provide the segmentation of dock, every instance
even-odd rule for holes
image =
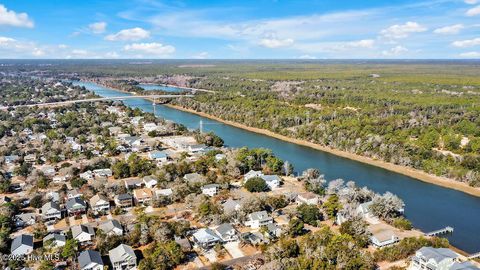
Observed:
[[[447,227],[437,230],[431,232],[425,233],[425,236],[436,236],[445,234],[449,234],[453,233],[454,229],[453,227],[447,226]]]
[[[471,254],[471,255],[466,258],[468,259],[473,259],[480,258],[480,252],[476,252],[478,253]]]

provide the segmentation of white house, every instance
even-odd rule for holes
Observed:
[[[65,246],[66,242],[66,236],[58,233],[51,233],[49,234],[43,238],[43,246],[47,246],[49,244],[54,247],[60,247]]]
[[[94,231],[94,230],[91,226],[87,225],[76,225],[71,227],[72,235],[73,239],[77,240],[80,243],[84,243],[91,242],[94,236],[95,236]]]
[[[279,187],[281,182],[281,180],[279,176],[275,175],[263,175],[261,176],[260,176],[265,182],[268,186],[270,190],[272,190]]]
[[[91,198],[89,202],[93,212],[97,214],[100,213],[105,213],[109,211],[110,209],[110,203],[108,199],[103,195],[99,194],[96,194]]]
[[[96,177],[111,177],[113,174],[112,170],[108,168],[103,168],[105,169],[97,169],[93,171],[93,173],[95,176]]]
[[[371,213],[370,206],[373,202],[374,201],[369,201],[361,204],[357,207],[356,212],[358,214],[364,218],[374,218],[374,215]]]
[[[217,184],[209,184],[201,187],[202,193],[208,196],[212,196],[211,197],[216,195],[217,194],[219,189],[219,185]]]
[[[146,176],[144,177],[143,178],[143,184],[148,188],[152,188],[156,186],[157,184],[157,179],[153,176]]]
[[[11,245],[11,255],[26,255],[30,254],[33,250],[33,236],[31,235],[22,234],[14,238]]]
[[[168,159],[168,154],[166,152],[162,151],[150,151],[148,154],[148,158],[152,160],[154,160],[158,162],[166,162]]]
[[[124,244],[120,244],[119,246],[109,251],[109,257],[112,264],[114,270],[123,270],[136,269],[137,265],[136,261],[137,259],[135,254],[133,250],[130,246]]]
[[[161,196],[171,196],[173,194],[173,190],[170,188],[166,188],[168,189],[158,189],[154,190],[154,191],[156,198],[160,197]]]
[[[94,176],[92,171],[89,170],[84,172],[80,174],[79,173],[80,178],[87,180],[93,180]]]
[[[459,254],[447,248],[421,247],[415,254],[412,259],[409,269],[414,270],[422,270],[426,269],[431,270],[442,270],[465,269],[479,269],[477,268],[472,268],[458,267],[461,266],[469,266],[459,261]]]
[[[193,235],[194,242],[199,246],[203,248],[209,248],[215,245],[216,243],[221,242],[220,238],[215,232],[208,228],[202,228],[195,232]]]
[[[143,125],[144,131],[148,133],[148,132],[155,131],[156,131],[158,127],[157,126],[155,123],[153,123],[149,122],[151,123],[146,123]]]
[[[221,238],[223,242],[229,242],[238,240],[238,235],[236,229],[229,223],[225,223],[223,224],[222,224],[216,228],[217,235]]]
[[[299,204],[316,205],[319,203],[319,199],[317,195],[311,192],[302,192],[304,193],[299,193],[296,199],[296,202]]]
[[[252,178],[256,177],[260,177],[264,175],[261,171],[257,171],[251,170],[249,172],[244,175],[244,181],[246,181]]]
[[[105,233],[108,235],[123,235],[123,228],[119,221],[112,219],[113,220],[109,220],[99,225],[99,229],[100,229]]]
[[[48,202],[44,204],[41,209],[42,213],[42,219],[46,221],[58,220],[62,218],[62,213],[59,206],[56,202]]]
[[[370,236],[370,240],[373,245],[378,248],[384,247],[387,246],[394,244],[399,241],[399,239],[392,230],[386,229],[385,230],[375,231],[371,231],[372,235]]]
[[[103,270],[104,268],[104,264],[102,260],[101,255],[99,252],[91,250],[86,250],[81,252],[78,258],[78,262],[79,264],[80,270]]]
[[[259,212],[254,212],[248,215],[247,217],[248,219],[245,223],[246,226],[249,226],[254,229],[257,229],[268,224],[273,223],[273,218],[269,216],[267,212],[265,211],[257,211]]]

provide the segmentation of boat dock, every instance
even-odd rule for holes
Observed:
[[[425,233],[425,236],[436,236],[445,234],[449,234],[453,233],[454,229],[453,227],[447,226],[447,227],[437,230],[431,232]]]

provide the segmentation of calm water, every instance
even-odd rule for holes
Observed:
[[[375,191],[381,193],[389,191],[401,197],[406,203],[406,215],[413,223],[415,227],[425,231],[431,231],[448,226],[454,226],[455,232],[449,238],[451,244],[470,253],[480,251],[480,198],[463,193],[422,182],[409,177],[369,165],[346,159],[320,151],[290,143],[223,124],[219,122],[193,114],[158,105],[156,111],[157,116],[180,123],[192,129],[197,129],[201,119],[205,131],[213,131],[224,139],[226,144],[233,147],[262,147],[272,149],[276,155],[293,164],[296,171],[300,172],[308,168],[319,168],[328,180],[341,178],[346,181],[353,180],[360,186],[366,186]],[[82,85],[103,97],[130,95],[90,83],[76,82],[77,85]],[[140,108],[147,112],[153,112],[153,107],[150,101],[140,99],[128,99],[123,102],[127,105]]]
[[[184,90],[180,88],[175,87],[171,87],[162,85],[150,84],[138,84],[138,86],[148,91],[156,90],[160,90],[168,92],[175,92],[173,93],[183,92]]]

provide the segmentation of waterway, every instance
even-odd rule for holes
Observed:
[[[480,251],[480,198],[458,191],[423,182],[410,177],[370,165],[347,159],[307,147],[298,145],[234,127],[203,117],[190,113],[163,106],[157,105],[155,110],[157,116],[182,124],[191,129],[198,129],[200,121],[203,121],[203,131],[212,131],[223,138],[227,145],[233,147],[262,147],[272,149],[277,156],[293,164],[296,171],[300,172],[308,168],[318,168],[325,176],[327,180],[331,180],[340,178],[346,181],[352,180],[356,182],[358,186],[366,186],[376,192],[382,193],[389,191],[403,199],[406,205],[405,210],[407,218],[411,220],[414,226],[425,232],[436,230],[451,225],[455,230],[453,234],[447,237],[451,244],[467,252],[472,253]],[[131,95],[88,82],[75,82],[75,84],[83,86],[101,96],[106,97]],[[139,98],[137,99],[127,99],[123,102],[128,106],[139,108],[147,112],[153,112],[152,102]]]
[[[180,88],[167,86],[163,85],[151,84],[139,84],[138,86],[142,88],[147,91],[160,90],[162,91],[175,93],[184,92],[185,90]]]

